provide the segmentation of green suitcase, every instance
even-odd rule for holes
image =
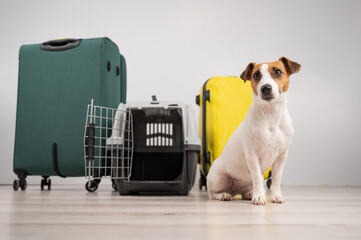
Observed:
[[[50,191],[51,182],[49,176],[73,177],[85,175],[83,146],[85,122],[87,106],[93,98],[94,104],[116,108],[120,102],[126,103],[126,70],[125,59],[119,52],[117,45],[107,38],[95,38],[93,39],[64,39],[48,41],[41,44],[25,45],[21,46],[19,54],[19,69],[16,126],[13,168],[18,177],[13,184],[14,190],[26,189],[26,176],[31,175],[38,175],[43,176],[41,183],[41,190],[46,185]]]

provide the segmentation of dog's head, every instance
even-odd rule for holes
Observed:
[[[279,97],[284,93],[288,91],[289,85],[289,77],[291,74],[299,72],[301,65],[288,59],[285,57],[281,57],[278,61],[258,64],[254,63],[249,63],[245,71],[241,74],[241,78],[245,81],[251,81],[251,85],[255,96],[256,96],[265,101],[270,102]]]

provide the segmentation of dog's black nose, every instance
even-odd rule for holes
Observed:
[[[271,94],[272,90],[272,86],[268,84],[265,85],[264,84],[261,88],[261,91],[263,95],[267,95]]]

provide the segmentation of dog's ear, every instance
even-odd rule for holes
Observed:
[[[282,57],[278,60],[284,63],[283,64],[285,65],[286,70],[289,76],[290,75],[294,73],[298,73],[300,71],[301,65],[286,58],[286,57]]]
[[[253,68],[254,70],[255,63],[249,63],[247,67],[243,72],[240,77],[244,80],[245,83],[247,80],[251,80],[252,74]]]

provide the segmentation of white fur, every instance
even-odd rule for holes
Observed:
[[[260,97],[261,95],[261,87],[267,84],[271,85],[272,87],[272,95],[273,97],[277,97],[280,95],[278,85],[273,79],[270,74],[268,68],[268,64],[263,64],[260,69],[260,70],[262,77],[260,81],[257,86],[257,92]]]
[[[257,87],[257,93],[260,93],[260,84],[271,84],[274,98],[273,100],[269,102],[261,99],[260,94],[252,96],[254,99],[244,120],[231,136],[218,159],[215,160],[211,167],[207,177],[207,185],[210,198],[222,200],[232,200],[231,196],[242,194],[242,198],[252,200],[252,204],[262,205],[266,204],[265,191],[263,185],[263,173],[270,167],[272,167],[272,184],[270,194],[271,201],[277,203],[283,203],[284,201],[281,190],[281,181],[283,169],[287,156],[289,146],[293,137],[293,128],[290,115],[287,108],[287,93],[279,94],[277,83],[271,77],[268,71],[268,65],[264,64],[261,68],[262,77]]]

